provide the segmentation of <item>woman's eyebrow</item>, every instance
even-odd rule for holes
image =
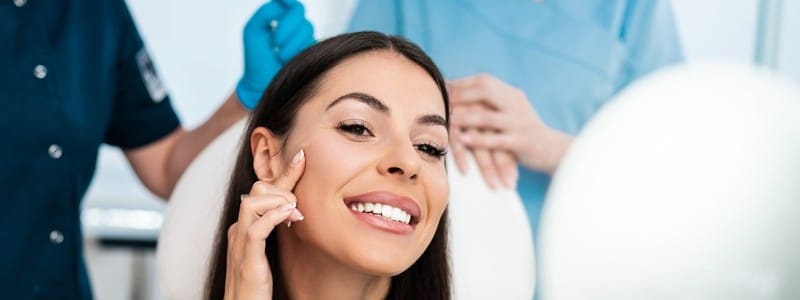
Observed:
[[[428,115],[424,115],[419,117],[417,120],[418,123],[424,125],[438,125],[442,126],[447,127],[447,123],[443,117],[439,115],[434,114],[430,114]]]
[[[390,114],[390,109],[380,100],[368,94],[357,92],[353,92],[339,97],[327,106],[326,111],[344,100],[355,100],[366,104],[378,111],[386,114]],[[424,125],[437,125],[447,127],[447,121],[440,115],[430,114],[421,116],[417,119],[417,123]]]
[[[376,98],[370,95],[363,93],[358,92],[350,93],[339,97],[327,106],[326,110],[328,110],[337,104],[344,100],[354,100],[359,101],[366,104],[375,109],[383,113],[389,114],[390,111],[388,106]]]

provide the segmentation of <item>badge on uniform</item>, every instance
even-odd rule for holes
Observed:
[[[136,60],[146,88],[152,100],[156,103],[158,103],[165,99],[167,95],[167,91],[165,86],[159,78],[156,73],[155,67],[150,58],[148,53],[144,47],[136,55]]]

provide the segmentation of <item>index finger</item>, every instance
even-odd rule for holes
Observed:
[[[304,151],[301,149],[293,158],[286,170],[275,180],[274,185],[279,188],[291,191],[293,190],[297,182],[303,174],[305,166],[305,158]]]

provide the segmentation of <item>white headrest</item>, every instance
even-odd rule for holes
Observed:
[[[459,299],[531,299],[534,287],[534,261],[533,244],[526,214],[518,195],[512,191],[490,191],[482,179],[474,161],[470,161],[472,173],[465,177],[458,173],[453,162],[449,160],[451,192],[449,208],[450,218],[450,248],[453,276],[454,295]],[[201,299],[214,238],[224,200],[227,185],[245,123],[244,119],[228,130],[205,149],[188,168],[176,187],[166,209],[157,249],[157,269],[160,285],[166,299]]]
[[[542,298],[550,300],[579,299],[611,300],[630,299],[704,299],[708,300],[757,299],[800,299],[800,133],[800,92],[789,82],[768,71],[746,66],[719,64],[697,64],[667,69],[635,83],[603,108],[587,125],[565,157],[552,183],[544,209],[539,244],[541,263],[540,285]]]
[[[483,179],[473,158],[469,157],[469,172],[466,176],[459,173],[451,156],[448,156],[450,195],[449,209],[450,231],[449,249],[452,267],[454,295],[455,299],[531,299],[534,293],[535,279],[534,254],[532,235],[526,211],[516,191],[508,190],[490,190]]]
[[[242,119],[221,135],[199,154],[186,170],[173,191],[164,213],[164,219],[157,245],[156,266],[160,286],[166,299],[202,299],[213,245],[223,207],[229,179],[232,172],[243,131],[246,126],[246,119]]]

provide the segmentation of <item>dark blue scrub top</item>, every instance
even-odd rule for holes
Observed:
[[[82,239],[79,215],[80,205],[94,172],[99,146],[104,143],[127,149],[137,148],[153,142],[176,130],[180,123],[158,78],[124,1],[120,0],[1,0],[0,5],[0,191],[0,299],[87,299],[92,298],[82,252]]]

